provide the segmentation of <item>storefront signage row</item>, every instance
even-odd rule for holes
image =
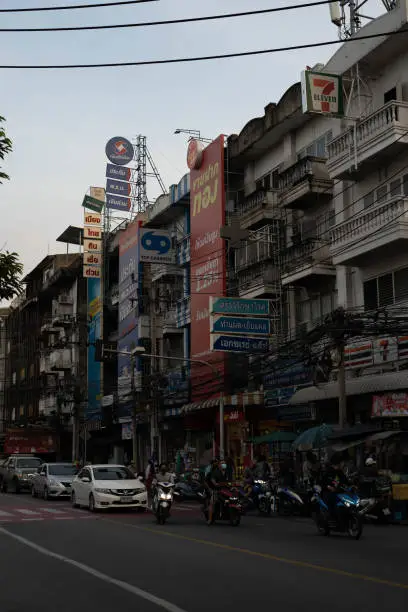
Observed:
[[[375,418],[388,418],[408,417],[408,394],[404,392],[399,393],[389,393],[382,395],[373,396],[372,401],[372,417]]]

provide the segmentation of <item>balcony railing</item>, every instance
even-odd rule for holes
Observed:
[[[163,334],[180,333],[177,324],[177,312],[176,305],[165,312],[163,316]]]
[[[399,197],[387,201],[378,205],[367,208],[355,216],[337,225],[330,231],[331,249],[333,257],[341,256],[345,259],[352,255],[352,249],[355,255],[362,249],[366,252],[384,245],[384,238],[389,244],[395,240],[408,237],[408,198]],[[400,229],[407,230],[407,235],[401,235]]]
[[[407,134],[408,124],[408,103],[400,101],[391,101],[362,120],[357,122],[355,126],[349,128],[331,141],[328,145],[328,170],[333,178],[340,177],[353,168],[356,172],[355,164],[359,165],[363,162],[385,153],[392,156],[392,148],[393,144],[399,147],[403,144],[408,142]]]
[[[283,274],[290,274],[303,267],[323,262],[330,263],[330,258],[329,245],[321,240],[315,239],[310,239],[297,245],[293,245],[284,252],[283,257]]]
[[[248,228],[261,223],[265,224],[269,218],[273,218],[277,211],[278,207],[278,190],[271,190],[267,191],[263,190],[257,190],[238,203],[236,209],[235,216],[238,216],[240,224],[242,228]]]
[[[183,270],[179,267],[175,265],[169,264],[151,264],[152,281],[155,282],[165,277],[178,276],[183,276]]]
[[[312,156],[308,156],[299,160],[282,172],[279,176],[279,185],[281,192],[281,205],[297,208],[302,208],[306,205],[317,203],[319,197],[328,199],[332,196],[333,182],[330,178],[326,165],[326,159]]]
[[[276,293],[280,291],[280,278],[279,267],[273,263],[269,262],[261,262],[248,269],[241,272],[238,279],[238,286],[240,297],[255,292],[259,295],[266,293]]]

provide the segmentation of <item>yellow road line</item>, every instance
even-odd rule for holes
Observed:
[[[103,518],[100,520],[121,525],[125,525],[144,532],[152,533],[207,546],[232,552],[244,554],[254,557],[285,564],[306,569],[310,569],[334,575],[360,580],[399,589],[408,590],[408,584],[395,582],[389,580],[367,575],[356,573],[297,560],[251,550],[219,543],[213,541],[186,536],[163,530],[155,529]]]

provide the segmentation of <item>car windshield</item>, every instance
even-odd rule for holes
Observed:
[[[134,474],[130,470],[125,467],[113,467],[93,468],[94,476],[94,480],[122,480],[135,479]]]
[[[68,465],[61,464],[58,464],[54,465],[50,465],[48,469],[50,475],[67,476],[73,476],[78,473],[78,469],[74,466],[67,464]]]
[[[41,466],[42,462],[40,459],[34,458],[24,458],[26,459],[21,459],[17,460],[17,467],[20,468],[35,468]]]

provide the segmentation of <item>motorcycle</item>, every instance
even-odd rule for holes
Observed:
[[[213,511],[211,524],[218,520],[228,521],[233,526],[239,526],[243,510],[242,505],[239,499],[239,493],[237,489],[225,486],[221,486],[217,492],[215,505]],[[203,513],[207,522],[209,521],[208,501],[202,506]]]
[[[359,513],[362,518],[367,521],[379,524],[388,524],[391,522],[392,514],[390,508],[390,503],[392,487],[392,483],[389,479],[379,478],[373,483],[373,488],[372,495],[366,496],[362,496],[360,500]]]
[[[252,485],[250,494],[243,486],[238,488],[241,503],[245,512],[253,510],[257,510],[262,514],[270,514],[271,510],[271,505],[272,493],[270,485],[268,481],[260,480],[255,480]]]
[[[161,482],[157,483],[152,505],[152,508],[157,520],[158,524],[164,525],[166,521],[170,516],[170,512],[173,502],[174,496],[173,492],[174,488],[174,483],[167,483]]]
[[[198,494],[203,491],[203,486],[200,481],[193,479],[187,479],[185,480],[180,480],[176,482],[174,492],[178,494],[178,501],[199,501],[201,496]]]
[[[291,516],[303,513],[304,511],[305,504],[301,496],[288,486],[277,485],[274,492],[272,502],[275,511],[282,516]]]
[[[352,538],[357,540],[361,537],[363,530],[363,523],[359,511],[360,500],[357,494],[351,489],[345,489],[336,491],[336,516],[332,516],[326,503],[321,496],[321,486],[314,486],[314,494],[312,501],[316,507],[316,513],[315,518],[317,529],[321,535],[329,536],[331,531],[346,533]]]

